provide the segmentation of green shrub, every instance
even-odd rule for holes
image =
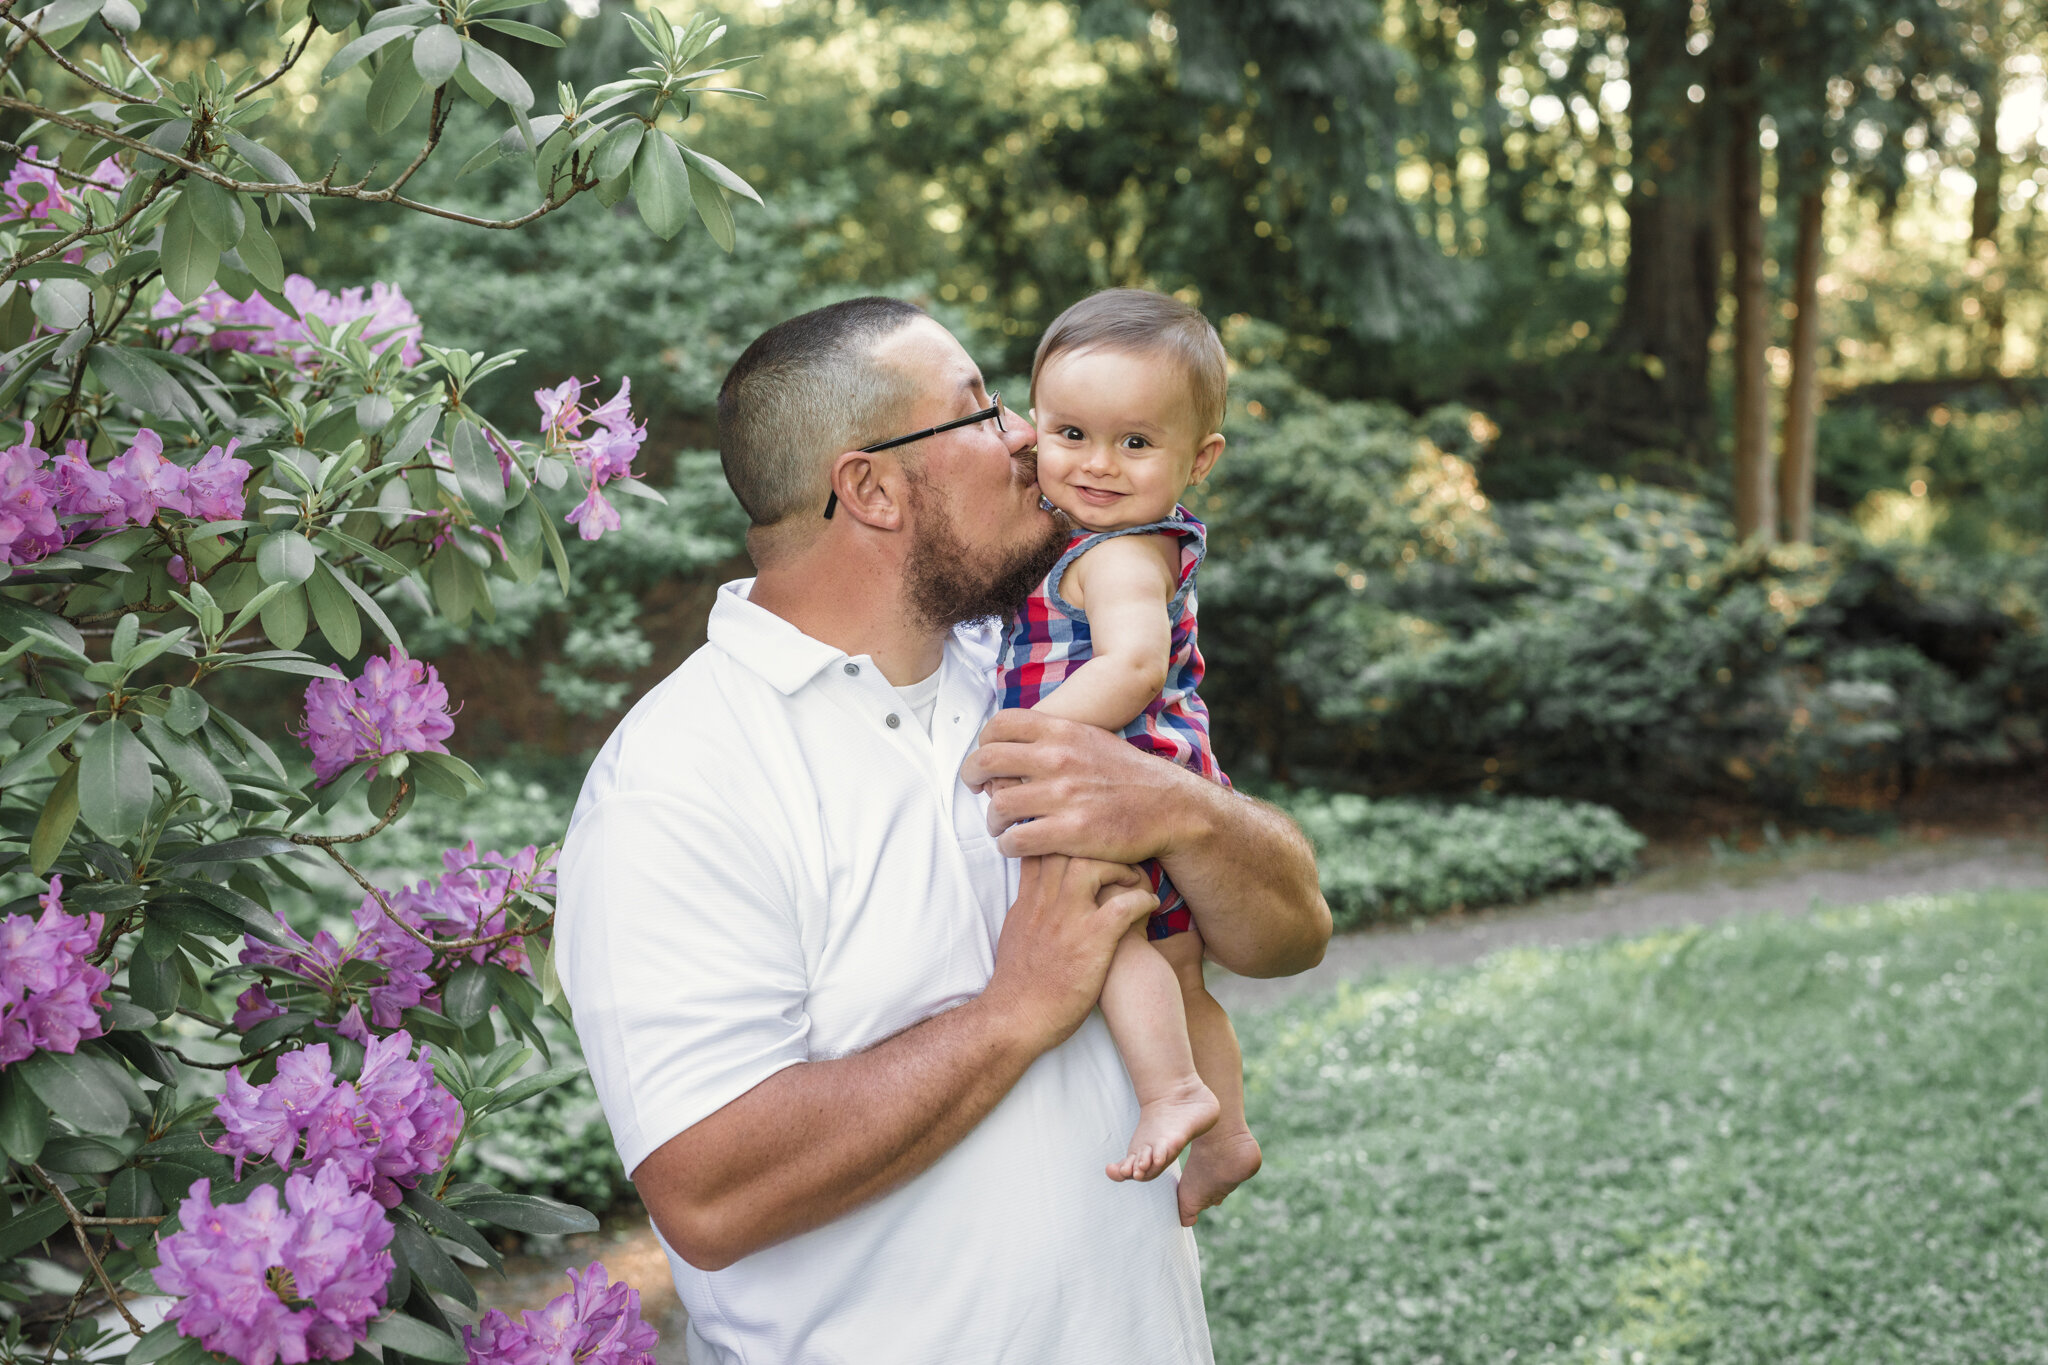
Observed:
[[[1301,791],[1277,798],[1316,845],[1323,892],[1340,929],[1377,920],[1524,900],[1546,891],[1619,876],[1630,870],[1646,840],[1610,809],[1587,803],[1541,798],[1511,797],[1471,804],[1450,804],[1410,799],[1371,799],[1356,794]]]

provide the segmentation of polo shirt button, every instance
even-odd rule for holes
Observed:
[[[843,665],[843,672],[848,676],[857,676],[860,671],[859,665],[852,662],[848,662]]]
[[[886,724],[889,728],[894,729],[899,727],[901,722],[899,717],[896,713],[891,713],[886,716]]]

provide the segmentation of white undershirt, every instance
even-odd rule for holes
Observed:
[[[935,669],[928,678],[915,683],[896,687],[895,690],[918,720],[927,736],[931,735],[940,685],[941,669]]]

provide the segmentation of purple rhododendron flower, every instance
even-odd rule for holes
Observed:
[[[369,1191],[384,1207],[395,1207],[420,1176],[440,1169],[451,1156],[463,1116],[460,1103],[435,1080],[426,1050],[413,1061],[410,1035],[403,1031],[367,1041],[364,1063],[355,1083],[334,1077],[328,1045],[321,1043],[284,1055],[272,1080],[254,1086],[233,1070],[214,1112],[226,1128],[213,1149],[234,1158],[237,1179],[246,1160],[267,1159],[287,1170],[340,1170],[351,1189]]]
[[[284,947],[248,936],[240,957],[243,964],[276,966],[312,982],[337,1002],[360,990],[367,994],[373,1022],[380,1028],[397,1028],[404,1009],[422,1005],[438,1009],[434,983],[425,970],[433,964],[434,953],[391,922],[372,897],[365,896],[354,917],[359,932],[351,945],[344,950],[332,934],[321,930],[310,942],[285,925],[282,930],[292,944]],[[284,1012],[260,985],[248,988],[236,999],[235,1026],[244,1030]],[[382,974],[345,982],[343,969],[351,963],[370,963],[382,969]]]
[[[85,959],[98,943],[102,915],[76,916],[62,910],[62,879],[54,876],[39,901],[42,912],[39,918],[13,914],[0,921],[0,1067],[17,1062],[39,1049],[62,1053],[75,1052],[80,1042],[105,1032],[101,1010],[110,977]]]
[[[447,691],[434,668],[407,656],[401,647],[393,645],[387,657],[370,656],[360,677],[352,682],[340,674],[310,683],[305,694],[304,728],[295,732],[311,752],[317,783],[325,784],[358,760],[408,752],[448,753],[444,743],[454,730]]]
[[[645,423],[633,423],[630,411],[630,379],[623,377],[616,395],[590,410],[580,407],[582,383],[573,377],[554,389],[535,390],[534,397],[541,411],[543,429],[552,452],[568,454],[580,472],[587,488],[586,496],[565,518],[587,542],[621,526],[620,515],[601,491],[609,482],[632,477],[631,465],[646,437]],[[593,423],[597,429],[585,438],[582,433],[585,422]]]
[[[0,187],[0,221],[47,219],[55,208],[75,208],[77,191],[84,188],[76,176],[63,176],[48,166],[30,164],[42,159],[35,143],[21,149],[21,155]],[[90,174],[89,183],[113,196],[118,196],[129,178],[127,172],[110,158],[101,162]],[[40,196],[28,190],[30,185],[41,186]]]
[[[40,560],[66,543],[64,533],[57,520],[59,488],[45,452],[33,445],[34,425],[25,422],[21,441],[0,452],[0,563],[25,564]]]
[[[61,517],[86,519],[74,531],[96,528],[112,529],[125,525],[125,500],[114,490],[111,475],[90,465],[85,440],[67,440],[65,452],[53,461],[53,476],[57,491],[55,509]]]
[[[568,1271],[572,1289],[541,1308],[524,1311],[517,1322],[501,1310],[492,1309],[463,1334],[471,1365],[653,1365],[658,1332],[642,1319],[638,1291],[626,1283],[610,1284],[603,1264],[594,1262],[584,1272]]]
[[[425,931],[443,938],[489,938],[505,932],[511,899],[519,891],[541,896],[552,895],[555,885],[554,855],[542,862],[537,846],[529,845],[510,858],[495,850],[479,856],[474,840],[442,853],[445,873],[437,882],[424,880],[392,896],[393,907]],[[496,944],[483,944],[459,951],[471,962],[495,961],[516,972],[527,969],[522,941],[515,937]]]
[[[398,287],[381,282],[334,292],[321,289],[304,275],[287,275],[282,293],[302,318],[294,318],[256,292],[239,301],[217,287],[210,288],[188,309],[171,295],[164,294],[153,307],[152,317],[170,319],[187,312],[187,321],[205,325],[204,337],[177,327],[166,329],[174,350],[186,353],[203,345],[211,349],[286,356],[303,367],[317,358],[304,317],[314,317],[335,330],[363,316],[372,319],[363,336],[375,354],[399,346],[401,365],[412,367],[424,356],[419,344],[424,328],[415,310]]]
[[[179,1210],[180,1230],[158,1243],[157,1284],[176,1299],[165,1312],[180,1333],[245,1365],[299,1365],[311,1359],[346,1360],[365,1337],[369,1321],[381,1311],[395,1262],[388,1249],[394,1231],[376,1200],[351,1188],[341,1169],[329,1165],[313,1176],[295,1175],[286,1180],[282,1203],[274,1186],[261,1185],[241,1204],[214,1206],[208,1180],[195,1181]]]
[[[251,472],[250,464],[235,455],[240,438],[232,438],[225,447],[213,446],[187,474],[192,515],[208,521],[242,519],[246,509],[245,483]]]
[[[149,525],[161,509],[167,508],[188,516],[192,514],[193,508],[189,492],[190,471],[163,457],[161,438],[150,428],[142,428],[127,451],[109,462],[107,470],[113,492],[123,500],[127,520],[138,525]]]

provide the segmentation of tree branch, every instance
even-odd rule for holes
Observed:
[[[91,88],[119,101],[132,104],[148,104],[153,102],[106,83],[93,76],[65,57],[47,42],[39,32],[11,13],[0,14],[0,19],[20,30],[60,67]]]
[[[86,1231],[87,1220],[68,1199],[49,1174],[38,1164],[31,1162],[28,1167],[58,1202],[64,1211],[81,1249],[103,1289],[134,1335],[139,1338],[145,1335],[145,1329],[127,1309],[93,1249]]]
[[[318,20],[309,15],[306,29],[296,49],[290,51],[278,67],[261,80],[236,95],[237,103],[278,80],[292,68],[303,56],[318,29]]]

